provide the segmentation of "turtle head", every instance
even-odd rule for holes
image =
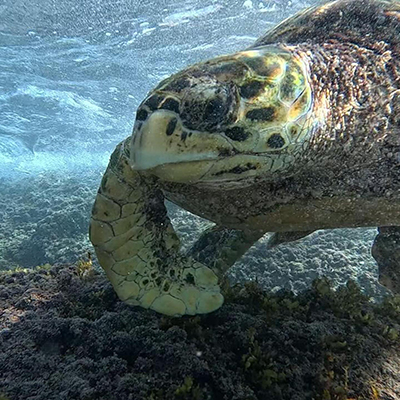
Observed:
[[[266,46],[216,58],[190,67],[161,82],[138,107],[130,151],[132,168],[156,176],[165,181],[216,186],[220,187],[251,183],[256,179],[266,179],[276,176],[277,171],[284,172],[294,165],[295,154],[303,150],[312,133],[314,123],[310,117],[313,104],[306,63],[289,51],[279,47]]]

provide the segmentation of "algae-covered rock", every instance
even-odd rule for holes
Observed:
[[[126,305],[119,301],[106,278],[91,268],[87,260],[72,266],[45,266],[32,270],[0,273],[0,393],[12,400],[33,399],[122,399],[148,400],[191,399],[273,400],[348,399],[398,399],[400,395],[400,343],[397,335],[400,330],[400,299],[393,296],[380,305],[373,305],[353,281],[335,292],[327,280],[316,280],[311,289],[297,296],[287,290],[267,294],[256,284],[225,288],[226,304],[218,311],[206,316],[171,318]]]

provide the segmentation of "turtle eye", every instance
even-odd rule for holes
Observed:
[[[223,101],[223,99],[222,99],[217,96],[216,98],[210,100],[207,105],[204,111],[203,115],[203,119],[207,120],[210,125],[215,126],[213,125],[218,125],[219,122],[224,120],[225,116],[227,113],[227,109],[226,105]]]

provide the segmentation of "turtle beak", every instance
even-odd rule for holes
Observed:
[[[193,148],[190,144],[191,138],[182,128],[179,117],[173,113],[165,110],[159,110],[151,114],[146,122],[135,124],[131,145],[131,164],[133,169],[138,170],[148,170],[162,165],[211,160],[218,158],[218,152],[210,149],[216,149],[217,142],[223,142],[224,140],[221,136],[217,135],[211,140],[203,140],[209,142],[209,146],[202,146],[205,148],[195,152]]]
[[[199,181],[207,172],[215,161],[221,157],[220,150],[231,146],[224,137],[218,134],[212,134],[195,131],[188,131],[183,128],[179,115],[171,111],[160,109],[151,113],[144,122],[136,121],[130,147],[130,163],[132,168],[147,174],[153,175],[167,181],[186,183],[194,183]]]

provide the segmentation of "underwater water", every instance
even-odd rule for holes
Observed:
[[[0,258],[0,269],[31,267],[45,263],[74,262],[92,251],[87,235],[90,212],[99,183],[111,153],[117,144],[131,133],[137,107],[148,91],[162,79],[192,63],[245,48],[278,22],[317,1],[251,1],[177,1],[171,2],[142,0],[102,1],[6,1],[0,8]],[[315,277],[329,275],[337,284],[353,277],[374,296],[384,291],[376,282],[377,267],[369,252],[375,230],[362,229],[331,232],[318,232],[301,243],[285,246],[269,251],[260,243],[230,273],[235,280],[258,279],[264,286],[277,289],[287,287],[296,291],[306,288]],[[204,221],[170,205],[171,215],[178,231],[187,245],[203,229]]]
[[[264,235],[227,273],[227,283],[257,282],[244,285],[221,284],[225,304],[215,293],[215,277],[205,265],[220,268],[211,256],[235,253],[214,251],[223,239],[233,237],[239,231],[195,241],[213,224],[166,201],[169,216],[185,251],[199,244],[211,263],[195,264],[192,259],[175,253],[177,242],[168,230],[160,193],[141,185],[122,191],[123,181],[114,186],[111,172],[100,186],[107,206],[107,194],[119,200],[128,193],[129,201],[99,211],[101,204],[92,212],[105,218],[93,220],[102,245],[114,242],[98,257],[108,269],[106,276],[101,269],[88,235],[92,207],[104,172],[115,146],[131,134],[137,107],[158,82],[192,63],[244,49],[277,23],[320,0],[7,0],[0,2],[0,400],[301,400],[400,399],[400,297],[385,296],[390,292],[378,283],[378,266],[370,252],[377,228],[319,230],[298,241],[268,249],[270,234]],[[397,258],[398,235],[394,234],[381,244],[381,258]],[[322,207],[331,220],[341,213]],[[141,307],[132,307],[131,299],[140,299]],[[163,246],[152,245],[162,236]],[[305,90],[290,105],[297,104]],[[117,257],[108,265],[110,254]]]
[[[50,1],[38,2],[9,2],[2,6],[0,33],[1,52],[0,143],[0,176],[10,179],[52,171],[60,173],[81,173],[106,164],[109,154],[116,144],[131,133],[136,108],[147,92],[162,79],[191,63],[245,47],[276,22],[305,5],[269,1],[257,3],[237,1],[223,2],[212,0],[199,3],[194,1],[158,2],[150,1],[84,2],[64,1],[59,3]],[[253,23],[256,14],[258,19],[258,25]]]

